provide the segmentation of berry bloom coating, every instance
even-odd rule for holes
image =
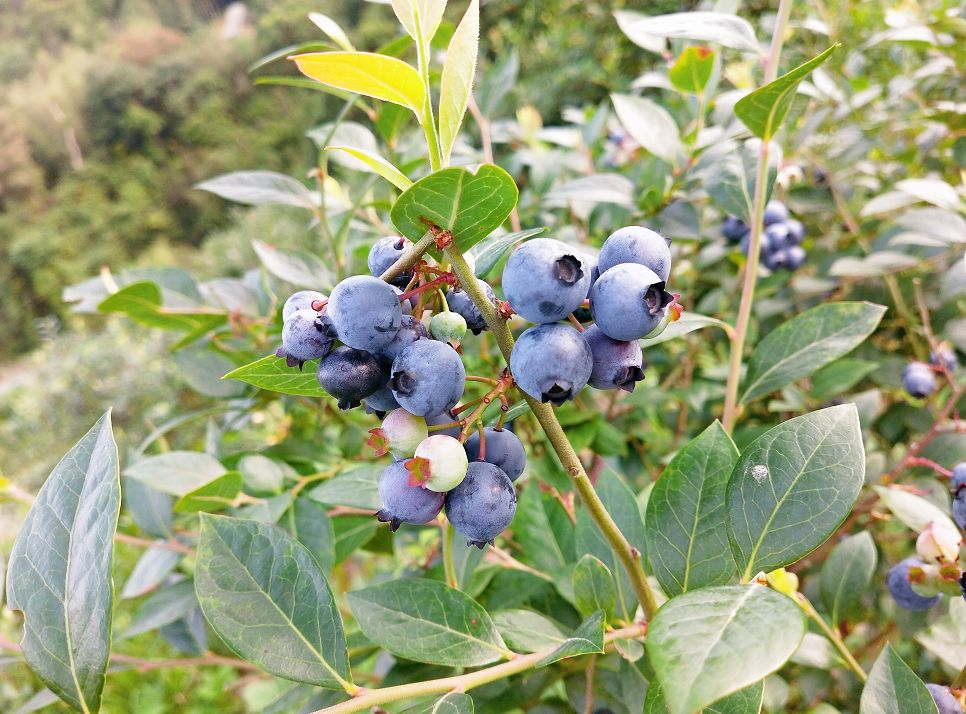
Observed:
[[[427,523],[435,518],[441,510],[444,502],[444,495],[418,486],[409,485],[410,475],[403,461],[395,461],[386,468],[379,480],[378,489],[383,506],[376,514],[378,520],[389,523],[391,532],[397,530],[401,523],[420,524]]]
[[[526,466],[526,451],[520,439],[510,430],[487,427],[484,431],[484,458],[480,458],[480,449],[481,439],[478,431],[470,435],[464,446],[466,454],[470,461],[484,461],[498,467],[513,481],[517,480],[524,471]]]
[[[481,313],[467,293],[461,289],[451,289],[446,295],[447,303],[450,310],[462,316],[466,322],[467,328],[476,335],[488,328]],[[496,296],[491,286],[483,280],[477,280],[478,284],[490,301],[495,305]]]
[[[601,390],[618,389],[633,392],[637,382],[644,379],[642,350],[638,343],[615,340],[604,334],[595,324],[580,333],[591,349],[593,360],[593,367],[589,382],[591,386]]]
[[[438,414],[452,408],[461,398],[465,382],[465,370],[460,357],[453,348],[442,342],[431,340],[418,340],[404,349],[394,360],[391,371],[390,386],[396,399],[403,408],[418,416]]]
[[[465,318],[456,312],[449,311],[435,314],[431,319],[429,331],[433,339],[445,342],[458,342],[464,337],[467,330],[467,324]]]
[[[486,543],[491,543],[512,521],[516,508],[516,496],[511,480],[501,469],[487,462],[475,461],[469,464],[466,476],[460,484],[446,495],[446,515],[456,530],[467,539],[468,545],[476,545],[482,549]]]
[[[530,321],[537,323],[551,323],[561,320],[578,308],[587,295],[591,277],[590,270],[584,268],[583,254],[564,243],[555,239],[539,238],[524,243],[513,252],[507,262],[502,275],[502,286],[507,299],[515,311]]]
[[[396,236],[387,236],[374,243],[369,252],[367,262],[370,273],[377,278],[392,266],[413,244],[407,238]],[[399,275],[390,282],[401,287],[407,285],[413,277],[412,271]]]
[[[596,324],[603,333],[615,340],[630,341],[644,337],[656,327],[664,316],[664,309],[674,298],[664,290],[664,283],[656,273],[643,265],[632,263],[625,263],[604,271],[591,289],[590,300],[591,310]]]
[[[766,204],[764,212],[764,225],[768,226],[775,223],[786,221],[789,217],[789,213],[787,208],[781,201],[775,200],[771,200]]]
[[[406,465],[411,475],[411,483],[417,483],[432,491],[444,493],[456,487],[466,476],[468,465],[467,455],[458,439],[445,435],[435,434],[422,440],[415,450],[414,458],[409,460]]]
[[[401,316],[400,328],[391,341],[376,352],[379,356],[391,362],[408,346],[421,339],[428,339],[429,333],[424,324],[412,315],[405,314]]]
[[[966,530],[966,491],[961,489],[953,496],[952,507],[952,513],[955,522],[960,529]]]
[[[282,316],[283,322],[288,321],[291,316],[298,310],[311,309],[312,304],[317,301],[322,302],[327,299],[325,295],[319,292],[310,290],[303,290],[292,294],[285,302],[282,309]]]
[[[359,405],[362,399],[377,391],[386,382],[386,373],[383,366],[376,357],[367,352],[343,346],[336,349],[319,363],[317,373],[319,384],[324,390],[337,399],[339,408],[345,410]]]
[[[321,358],[330,352],[334,338],[330,325],[314,311],[310,309],[305,309],[294,312],[282,327],[282,346],[285,354],[300,363],[309,360]]]
[[[367,413],[376,412],[381,412],[385,413],[399,408],[399,405],[387,384],[383,384],[378,390],[367,396],[363,400]]]
[[[668,242],[659,233],[640,226],[628,226],[613,233],[605,241],[599,254],[599,269],[601,274],[620,264],[634,263],[647,267],[656,274],[665,282],[669,279],[671,268],[671,254]]]
[[[511,351],[510,368],[518,386],[531,397],[559,406],[564,402],[574,398],[586,384],[592,372],[593,360],[591,349],[578,331],[564,324],[546,324],[528,329],[519,338]]]
[[[589,296],[590,290],[600,275],[599,262],[599,256],[588,252],[584,252],[581,257],[584,264],[584,268],[590,275],[590,280],[585,298]]]
[[[926,527],[917,538],[916,545],[917,553],[922,560],[928,563],[936,563],[942,561],[953,563],[957,558],[959,553],[960,533],[946,521],[929,522]]]
[[[929,359],[930,364],[936,366],[940,366],[951,372],[958,368],[958,359],[954,350],[950,348],[947,344],[941,344],[938,349],[930,354]]]
[[[948,687],[938,684],[930,683],[925,685],[938,708],[938,714],[963,714],[964,710],[958,699],[951,693]]]
[[[797,219],[789,218],[784,223],[788,231],[789,240],[795,244],[800,244],[803,240],[805,236],[805,230],[803,224],[799,221]]]
[[[350,347],[375,352],[389,343],[400,329],[402,313],[395,288],[375,277],[358,275],[343,280],[333,289],[327,305],[327,313],[341,341]]]
[[[953,495],[958,494],[963,487],[966,486],[966,462],[960,462],[955,465],[952,470],[951,483],[951,488]]]
[[[763,261],[766,267],[770,270],[775,271],[788,268],[790,263],[788,251],[781,249],[762,254]]]
[[[721,232],[723,237],[730,242],[739,242],[751,229],[737,216],[730,215],[725,218],[722,224]]]
[[[787,259],[787,266],[789,270],[795,270],[804,264],[806,257],[806,253],[805,249],[798,245],[793,245],[786,250],[788,258]]]
[[[911,362],[904,370],[902,374],[902,380],[904,389],[912,396],[918,398],[923,398],[929,396],[934,390],[936,386],[936,381],[934,372],[927,364],[920,362]]]
[[[916,593],[912,588],[909,578],[909,572],[911,567],[922,567],[926,564],[914,557],[904,559],[892,567],[886,575],[886,582],[888,590],[897,604],[902,608],[915,611],[925,611],[936,605],[940,599],[939,595],[932,597],[924,597]]]
[[[790,231],[785,223],[775,223],[768,226],[764,229],[764,235],[767,236],[769,245],[772,250],[776,250],[786,248],[793,243],[790,238]]]
[[[449,410],[437,414],[431,415],[424,417],[429,427],[445,424],[449,424],[457,422],[459,418]],[[458,439],[462,429],[461,424],[444,429],[434,431],[431,433],[451,436]]]
[[[413,415],[402,409],[395,409],[386,415],[379,429],[375,429],[370,432],[375,438],[370,441],[377,441],[381,437],[385,442],[384,447],[394,456],[398,458],[405,458],[414,454],[417,448],[428,436],[428,428],[424,419]]]

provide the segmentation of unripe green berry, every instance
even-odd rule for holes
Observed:
[[[392,455],[398,458],[403,458],[411,456],[422,441],[428,437],[428,428],[425,419],[411,414],[404,409],[400,408],[389,412],[383,420],[381,427],[377,430],[373,430],[375,437],[380,437],[385,440],[385,446]]]
[[[407,466],[412,474],[414,479],[430,490],[438,492],[446,492],[456,487],[465,477],[468,467],[468,460],[462,442],[448,435],[432,435],[422,441],[415,450],[415,456]]]
[[[440,341],[449,342],[459,342],[464,336],[467,330],[467,324],[465,319],[460,315],[454,312],[442,312],[434,315],[431,320],[430,325],[430,333],[433,338]]]

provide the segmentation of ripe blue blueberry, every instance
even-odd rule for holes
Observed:
[[[412,315],[404,314],[401,318],[399,330],[390,342],[377,350],[377,354],[391,363],[404,349],[418,340],[429,338],[429,333],[424,324]]]
[[[951,490],[954,495],[960,492],[966,484],[966,462],[960,462],[955,465],[952,470],[951,482]]]
[[[957,698],[953,695],[948,687],[938,684],[930,683],[925,685],[938,708],[938,714],[964,714],[964,709]]]
[[[515,343],[510,356],[510,368],[518,386],[531,397],[559,406],[564,402],[574,398],[586,384],[591,374],[593,363],[591,349],[578,332],[567,325],[554,323],[537,326],[526,330]]]
[[[461,398],[465,382],[465,370],[460,357],[454,349],[442,342],[431,340],[418,340],[401,351],[394,361],[391,369],[390,386],[399,404],[413,414],[420,416],[436,415],[452,408]]]
[[[795,244],[800,244],[803,240],[805,236],[805,230],[803,224],[795,218],[789,218],[784,223],[788,231],[788,235],[791,242]]]
[[[805,249],[798,245],[793,245],[786,250],[788,258],[787,266],[789,270],[795,270],[805,263],[806,253]]]
[[[581,258],[584,264],[584,269],[590,273],[590,280],[585,298],[589,296],[590,290],[600,275],[599,260],[599,256],[595,254],[586,251],[582,254]]]
[[[952,504],[952,512],[955,523],[959,526],[960,529],[966,531],[966,491],[961,491],[953,497]]]
[[[930,609],[939,602],[941,596],[924,597],[916,593],[912,588],[909,578],[909,572],[911,567],[921,567],[926,564],[914,557],[909,557],[895,565],[889,570],[886,576],[886,582],[888,590],[895,601],[902,608],[915,611],[922,611]]]
[[[279,356],[287,356],[291,367],[293,362],[300,365],[304,361],[321,358],[327,354],[331,349],[335,336],[329,322],[313,310],[309,309],[304,309],[294,312],[283,325],[282,334],[282,349]]]
[[[487,328],[486,322],[481,313],[468,294],[463,289],[455,288],[449,291],[446,296],[448,306],[450,310],[462,316],[466,322],[467,328],[476,335]],[[496,296],[491,286],[484,281],[478,279],[477,283],[483,290],[488,299],[495,305]]]
[[[764,229],[764,234],[768,239],[769,247],[773,250],[777,250],[786,248],[794,242],[790,240],[790,231],[785,223],[775,223],[768,226]]]
[[[285,302],[282,309],[282,317],[284,323],[297,311],[305,309],[311,309],[313,302],[323,302],[327,299],[325,295],[319,292],[311,290],[303,290],[292,294]]]
[[[440,413],[426,416],[425,419],[428,426],[432,427],[447,424],[451,424],[455,423],[460,419],[448,409]],[[462,425],[457,424],[456,426],[452,426],[445,429],[435,430],[430,433],[446,435],[458,438],[462,429]]]
[[[334,326],[340,340],[348,346],[367,351],[375,351],[385,346],[394,338],[400,327],[402,312],[395,287],[375,277],[358,275],[342,280],[333,290],[327,304],[327,315]]]
[[[671,253],[668,241],[658,233],[640,226],[629,226],[612,233],[605,241],[599,254],[599,269],[601,274],[620,264],[634,263],[645,266],[658,275],[664,283],[669,279],[671,268]]]
[[[511,480],[501,469],[487,462],[475,461],[470,463],[465,477],[461,483],[446,495],[445,501],[447,517],[455,529],[467,539],[468,545],[476,545],[481,549],[503,531],[512,521],[516,508],[516,496]]]
[[[538,323],[551,323],[561,320],[578,308],[586,297],[591,277],[583,262],[583,253],[560,241],[546,238],[537,238],[523,244],[510,255],[502,275],[502,286],[507,299],[515,311],[530,321]]]
[[[389,523],[391,532],[397,530],[401,523],[420,524],[427,523],[435,518],[441,510],[444,502],[444,494],[426,489],[419,485],[410,485],[411,474],[407,469],[404,461],[395,461],[386,468],[379,480],[378,489],[383,507],[376,513],[378,520]]]
[[[383,384],[379,389],[364,398],[363,401],[367,413],[375,413],[377,414],[389,412],[400,407],[387,383]]]
[[[723,237],[730,242],[738,242],[749,232],[750,228],[739,217],[732,215],[728,215],[722,223],[721,232]]]
[[[625,341],[635,340],[644,337],[658,325],[664,316],[665,308],[674,298],[664,290],[665,284],[656,273],[645,266],[633,263],[625,263],[604,271],[591,289],[590,304],[595,322],[602,332],[613,339]]]
[[[764,212],[764,225],[768,226],[775,223],[786,221],[789,217],[789,213],[787,208],[781,201],[775,200],[771,200],[766,204]]]
[[[951,372],[955,371],[958,367],[958,359],[954,350],[948,344],[943,343],[934,351],[930,353],[929,359],[929,363],[935,366],[939,366]]]
[[[478,431],[471,434],[466,441],[464,446],[467,456],[471,462],[479,460],[495,465],[505,473],[513,482],[524,472],[526,465],[526,451],[520,439],[510,430],[487,427],[484,431],[483,448],[484,459],[480,457],[481,438]]]
[[[591,386],[601,390],[618,389],[633,392],[637,382],[644,379],[642,350],[638,342],[614,340],[603,333],[596,325],[592,325],[581,334],[591,349],[593,358],[593,367],[589,382]]]
[[[775,271],[788,268],[790,261],[789,255],[787,251],[783,249],[778,249],[762,255],[763,261],[766,267],[771,271]]]
[[[384,367],[375,356],[362,350],[342,346],[333,351],[319,363],[317,373],[319,384],[328,393],[339,400],[338,405],[340,409],[348,409],[359,405],[362,399],[372,394],[385,384],[387,376]]]
[[[373,276],[378,277],[391,267],[413,244],[407,238],[396,236],[387,236],[375,242],[368,253],[367,264],[370,272]],[[407,286],[414,274],[410,271],[399,276],[389,282],[399,286]]]
[[[930,395],[935,390],[936,384],[935,374],[930,366],[921,362],[911,362],[904,370],[902,374],[902,380],[904,389],[912,396],[918,398],[924,398]]]

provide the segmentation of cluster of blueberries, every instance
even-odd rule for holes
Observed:
[[[902,381],[904,389],[912,396],[918,398],[924,398],[930,396],[936,388],[936,371],[954,372],[958,367],[958,359],[956,354],[947,344],[943,344],[930,354],[928,363],[915,361],[908,364],[902,374]]]
[[[760,238],[760,252],[761,260],[768,269],[774,271],[782,269],[792,271],[800,267],[805,261],[806,253],[801,244],[805,236],[804,226],[801,222],[791,217],[787,206],[777,199],[767,202],[764,213],[764,230]],[[742,251],[747,255],[750,242],[750,227],[736,216],[727,216],[723,223],[721,231],[724,238],[730,242],[739,244]]]
[[[432,521],[444,509],[455,530],[481,549],[509,525],[517,508],[514,482],[526,468],[526,449],[508,427],[478,429],[457,416],[467,377],[457,346],[468,329],[476,335],[487,327],[483,314],[450,274],[424,264],[388,283],[379,278],[413,245],[407,239],[391,236],[374,243],[367,260],[371,275],[355,275],[339,282],[328,296],[315,291],[297,291],[283,305],[282,347],[277,352],[292,368],[318,358],[317,381],[345,410],[362,404],[384,420],[368,441],[378,455],[389,453],[395,458],[379,478],[382,507],[376,515],[394,530],[402,523],[423,524]],[[628,227],[611,234],[596,257],[554,239],[534,239],[517,248],[508,260],[501,280],[508,302],[501,305],[489,284],[477,278],[478,288],[505,317],[514,312],[537,324],[522,332],[511,353],[510,369],[497,384],[515,385],[532,398],[558,405],[576,396],[585,386],[631,391],[644,376],[643,354],[637,341],[680,313],[668,309],[674,298],[663,289],[671,269],[670,244],[658,234],[643,227]],[[439,311],[424,323],[424,299],[429,288],[452,284]],[[423,272],[445,277],[417,284]],[[596,322],[585,329],[574,313]]]

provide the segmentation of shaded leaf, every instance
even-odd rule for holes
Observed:
[[[460,692],[449,692],[440,698],[427,703],[408,708],[401,714],[474,714],[474,708],[473,699],[467,694]]]
[[[845,538],[834,547],[822,567],[820,578],[820,588],[822,600],[833,624],[837,625],[845,620],[860,604],[862,597],[869,587],[876,568],[877,554],[871,533],[864,531]]]
[[[536,667],[542,667],[566,658],[594,653],[604,653],[603,637],[604,629],[602,612],[596,612],[583,621],[579,627],[562,643],[557,648],[540,660]]]
[[[847,391],[879,367],[879,363],[865,360],[845,358],[836,360],[814,373],[810,395],[813,399],[824,401]]]
[[[928,689],[915,673],[896,653],[888,642],[869,673],[869,677],[862,691],[860,706],[861,714],[936,714],[937,708]]]
[[[156,489],[175,496],[182,496],[210,482],[226,473],[226,469],[218,460],[206,453],[189,451],[171,451],[152,456],[144,457],[127,467],[124,473],[126,477],[141,481]]]
[[[328,573],[332,570],[335,560],[335,534],[331,520],[324,505],[309,498],[297,498],[281,519],[281,525],[307,549],[316,559],[324,572]]]
[[[752,27],[747,21],[734,15],[714,12],[686,12],[652,16],[630,11],[620,11],[615,13],[622,31],[634,42],[648,48],[653,47],[651,38],[683,39],[717,43],[734,49],[758,53],[760,49]]]
[[[252,245],[255,252],[266,269],[272,274],[279,278],[296,286],[318,290],[325,290],[331,287],[333,283],[333,277],[332,273],[323,261],[313,254],[300,251],[290,251],[277,248],[257,240],[253,240]]]
[[[135,614],[129,626],[124,632],[121,638],[125,639],[154,630],[178,620],[187,615],[197,604],[193,581],[189,579],[182,579],[165,586],[150,595],[139,607]]]
[[[563,643],[567,638],[558,625],[539,613],[524,609],[510,609],[493,612],[493,621],[508,646],[515,651],[530,653],[557,646]]]
[[[367,464],[347,469],[334,478],[326,480],[311,490],[309,495],[312,499],[331,506],[347,506],[359,508],[373,508],[373,513],[381,507],[381,500],[378,494],[378,480],[385,469],[385,465]]]
[[[590,176],[579,177],[568,181],[555,187],[544,196],[544,204],[551,206],[566,206],[572,203],[582,203],[597,204],[601,203],[612,204],[629,208],[634,206],[635,187],[632,181],[622,175],[609,173],[601,173]]]
[[[476,276],[482,279],[492,270],[503,256],[518,244],[547,231],[547,227],[541,227],[509,233],[503,235],[491,237],[474,245],[466,254],[472,257]]]
[[[239,171],[222,175],[196,184],[195,188],[209,192],[228,200],[248,205],[262,205],[267,204],[292,206],[314,211],[318,205],[317,197],[299,181],[287,175],[270,171]]]
[[[574,569],[573,576],[573,589],[577,607],[581,614],[586,617],[597,611],[603,611],[606,620],[613,615],[616,605],[616,595],[613,577],[605,564],[591,554],[585,554],[578,562]]]
[[[171,548],[162,546],[155,546],[144,551],[132,570],[125,584],[120,597],[124,599],[142,596],[158,586],[176,566],[181,559],[183,554]]]
[[[756,166],[762,143],[757,139],[752,139],[741,144],[730,141],[719,142],[701,154],[699,166],[705,189],[714,203],[725,212],[736,215],[748,224],[753,211],[753,198],[755,190]],[[765,199],[770,197],[781,161],[781,148],[773,143],[769,149],[769,165]]]

